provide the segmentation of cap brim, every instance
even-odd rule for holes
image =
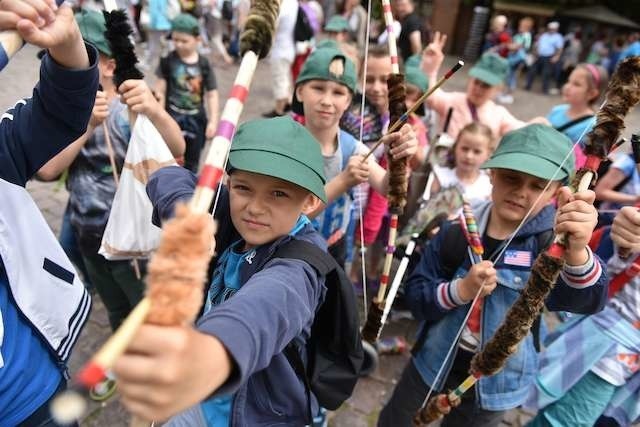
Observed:
[[[326,203],[326,194],[324,190],[324,180],[310,168],[298,161],[286,156],[268,151],[248,150],[236,150],[230,152],[228,161],[230,169],[237,169],[256,173],[281,179],[294,184],[309,191],[318,197],[322,202]]]
[[[481,166],[481,169],[506,169],[513,170],[525,173],[542,179],[562,181],[568,177],[567,173],[563,168],[559,168],[559,165],[542,158],[536,155],[518,152],[520,153],[506,153],[498,155],[490,159]]]
[[[473,77],[484,82],[484,83],[488,84],[492,86],[496,86],[502,84],[504,79],[502,79],[498,76],[481,68],[473,67],[469,72],[469,76]]]

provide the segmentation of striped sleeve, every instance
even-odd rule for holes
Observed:
[[[449,282],[444,282],[438,285],[436,293],[437,297],[436,299],[438,306],[445,310],[450,310],[466,303],[459,298],[457,291],[457,287],[459,279],[453,281]]]
[[[590,248],[586,247],[589,257],[585,264],[578,266],[573,266],[565,265],[560,276],[568,286],[580,289],[589,287],[597,283],[602,273],[602,268],[599,262],[597,262]]]

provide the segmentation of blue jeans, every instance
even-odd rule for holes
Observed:
[[[59,242],[64,251],[75,266],[82,276],[84,285],[87,289],[91,289],[93,286],[89,277],[86,267],[79,249],[74,230],[70,222],[70,207],[68,203],[63,216],[59,237]]]
[[[66,389],[66,381],[62,380],[60,384],[52,396],[24,421],[20,423],[17,427],[78,427],[77,423],[62,425],[53,420],[50,409],[50,405],[52,401],[58,394]]]
[[[510,65],[509,72],[507,78],[507,88],[511,91],[512,91],[516,88],[517,84],[517,78],[518,72],[524,61],[522,60],[518,62]]]
[[[543,87],[543,91],[546,95],[549,91],[549,82],[552,77],[554,82],[556,80],[557,68],[556,64],[551,62],[552,55],[546,57],[542,56],[537,58],[533,65],[530,68],[527,74],[526,90],[530,90],[535,78],[540,72],[542,73]]]

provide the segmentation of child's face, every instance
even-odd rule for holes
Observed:
[[[493,206],[491,212],[491,220],[496,226],[504,228],[508,231],[513,231],[517,227],[543,191],[548,181],[525,173],[508,169],[492,169],[491,174]],[[560,186],[559,182],[555,180],[544,193],[532,212],[531,217],[537,215],[543,207],[549,203]]]
[[[337,127],[342,116],[351,103],[351,93],[347,87],[339,83],[326,80],[311,80],[300,85],[296,89],[296,95],[303,105],[306,124],[309,128],[322,130]]]
[[[582,106],[588,106],[590,100],[596,97],[597,93],[597,89],[590,87],[588,79],[588,71],[581,67],[576,67],[571,73],[567,82],[562,88],[562,96],[564,101],[571,105]]]
[[[192,54],[196,51],[199,41],[199,37],[187,33],[177,32],[173,31],[171,35],[172,40],[174,44],[176,52],[181,56],[184,56]]]
[[[497,94],[500,89],[500,86],[492,86],[478,79],[470,77],[467,88],[467,97],[470,102],[474,105],[479,107],[488,101],[494,98]]]
[[[476,173],[480,167],[490,156],[490,150],[489,145],[490,143],[484,135],[477,133],[464,132],[460,136],[455,149],[455,153],[456,167],[459,171],[467,173]]]
[[[419,88],[411,84],[406,84],[406,91],[405,104],[407,108],[408,109],[412,107],[420,97],[423,93]]]
[[[316,209],[320,203],[319,199],[304,189],[291,183],[277,178],[245,171],[236,170],[229,176],[230,210],[233,224],[245,241],[245,250],[273,241],[280,237],[288,234],[294,227],[300,215],[309,213]]]
[[[348,32],[344,31],[330,31],[326,33],[328,38],[340,43],[349,41],[349,36]]]
[[[115,69],[115,60],[101,53],[100,52],[98,63],[98,67],[101,85],[104,87],[113,85],[113,77]]]
[[[365,93],[366,97],[378,111],[380,113],[388,112],[388,98],[387,79],[392,70],[390,59],[387,57],[374,57],[370,56],[368,59],[366,74]]]

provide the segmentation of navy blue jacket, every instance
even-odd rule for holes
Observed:
[[[231,420],[231,426],[306,425],[307,409],[306,395],[303,383],[293,370],[282,351],[293,339],[304,349],[317,308],[324,297],[324,281],[311,266],[303,261],[279,258],[268,261],[260,271],[256,271],[275,251],[279,245],[293,238],[309,241],[326,250],[324,239],[308,224],[295,237],[285,236],[258,248],[251,264],[243,262],[240,272],[242,287],[236,294],[197,321],[197,329],[220,339],[232,357],[235,366],[234,375],[214,395],[234,395]],[[154,173],[148,182],[147,191],[154,207],[154,222],[172,216],[176,202],[189,200],[197,180],[192,173],[180,167],[166,167]],[[215,212],[218,228],[216,236],[216,252],[221,253],[240,236],[230,222],[228,192],[223,188]],[[313,397],[312,410],[317,411],[317,403]]]

